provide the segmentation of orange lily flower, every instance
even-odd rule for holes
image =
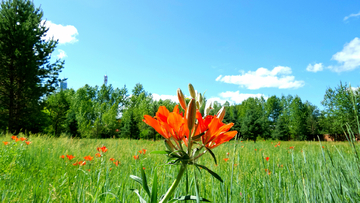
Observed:
[[[138,151],[141,155],[143,151],[141,150]]]
[[[85,156],[84,159],[90,161],[94,158],[89,155],[87,156]]]
[[[78,162],[79,166],[81,166],[86,165],[86,161],[80,161]]]
[[[97,157],[101,157],[101,154],[100,153],[96,153],[95,156]]]
[[[21,139],[20,138],[16,138],[15,141],[16,142],[20,141]]]
[[[265,161],[269,161],[269,157],[264,158],[267,160]]]
[[[226,163],[229,159],[230,158],[224,158],[224,160]]]
[[[142,149],[144,156],[147,150],[146,149]]]
[[[27,141],[26,141],[24,142],[28,145],[32,143],[33,142]]]
[[[16,140],[17,138],[18,137],[14,135],[10,138],[13,140]]]
[[[4,145],[7,145],[11,142],[4,141],[3,140]]]
[[[63,155],[61,155],[60,158],[64,159],[66,157]]]
[[[166,139],[170,139],[172,137],[177,141],[181,141],[184,137],[189,135],[189,131],[187,126],[187,122],[186,118],[179,113],[179,109],[177,104],[171,113],[167,110],[165,106],[160,106],[154,118],[148,115],[144,115],[144,122],[152,127],[161,135]]]
[[[24,141],[28,138],[23,137],[20,138],[21,141]]]
[[[110,161],[114,161],[115,159],[114,158],[110,158]]]
[[[114,162],[113,163],[117,166],[118,166],[120,162],[118,161]]]
[[[97,151],[102,152],[107,152],[108,149],[104,146],[103,147],[99,147],[98,146]]]
[[[139,159],[139,155],[135,155],[133,156],[135,160]]]
[[[73,155],[66,155],[69,160],[71,160],[75,157]]]

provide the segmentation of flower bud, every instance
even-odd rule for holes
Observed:
[[[198,99],[196,99],[200,102],[199,103],[201,107],[203,103],[203,97],[201,93],[198,93]]]
[[[222,121],[225,115],[225,107],[222,107],[218,112],[216,116],[218,118],[219,118],[220,121]]]
[[[187,108],[186,105],[185,98],[180,88],[178,88],[177,93],[178,99],[181,107],[185,110]]]
[[[191,99],[188,106],[186,117],[189,130],[191,133],[191,131],[193,128],[195,123],[196,117],[196,110],[195,99]]]
[[[191,97],[195,99],[196,98],[196,94],[194,88],[190,82],[189,84],[189,90]]]

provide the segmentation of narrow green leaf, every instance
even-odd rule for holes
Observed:
[[[195,169],[194,172],[195,183],[195,187],[196,197],[195,198],[197,203],[200,203],[200,198],[199,189],[196,173]]]
[[[210,153],[213,158],[216,165],[217,165],[217,162],[215,154],[209,149],[210,148],[205,147],[208,152]]]
[[[143,184],[142,184],[145,191],[149,196],[150,198],[151,196],[150,192],[147,182],[146,175],[142,166],[142,164],[140,164],[141,178],[143,182]]]
[[[139,177],[138,176],[130,175],[130,178],[134,180],[140,184],[142,185],[143,184],[143,180]]]
[[[151,203],[156,203],[157,201],[157,170],[155,167],[154,174],[152,187],[151,198]]]
[[[150,152],[150,154],[169,154],[172,152],[168,151],[154,151]]]
[[[146,202],[141,196],[139,193],[139,190],[135,189],[129,189],[138,195],[140,203],[146,203]]]
[[[221,182],[223,182],[222,178],[217,174],[208,168],[202,165],[196,164],[195,165],[204,169],[208,171],[210,174]]]
[[[185,196],[181,196],[177,198],[172,199],[174,200],[181,201],[192,200],[196,200],[196,196],[192,195],[189,195]],[[206,202],[210,202],[210,201],[204,198],[200,197],[200,201]]]

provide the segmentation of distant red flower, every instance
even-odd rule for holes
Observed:
[[[78,162],[76,162],[72,164],[75,166],[78,165]]]
[[[146,149],[142,149],[144,156],[147,150]]]
[[[254,150],[257,151],[257,149]]]
[[[20,138],[21,141],[24,141],[28,138],[23,137]]]
[[[115,159],[114,158],[110,158],[110,161],[114,161]]]
[[[143,151],[141,150],[137,152],[139,152],[140,153],[141,155]]]
[[[103,147],[99,147],[98,146],[97,151],[102,152],[107,152],[108,149],[104,146]]]
[[[139,159],[139,155],[135,155],[133,156],[135,160]]]
[[[95,156],[97,157],[101,157],[101,154],[100,153],[96,153]]]
[[[90,161],[94,158],[89,155],[87,156],[85,156],[84,159]]]
[[[229,159],[230,158],[224,158],[224,160],[226,163]]]
[[[66,157],[63,155],[61,155],[60,158],[64,159]]]
[[[117,166],[118,166],[120,162],[118,161],[114,162],[113,163]]]
[[[119,132],[119,129],[116,129],[116,132]]]
[[[90,172],[90,169],[87,170]]]
[[[32,143],[33,142],[27,141],[26,141],[24,142],[28,145]]]
[[[145,170],[145,167],[143,167],[143,170]]]
[[[66,155],[69,160],[71,160],[75,157],[73,155]]]
[[[269,161],[269,157],[264,158],[267,160],[265,161]]]
[[[4,145],[7,145],[11,142],[4,141],[3,140]]]
[[[16,142],[20,141],[21,139],[20,138],[16,138],[15,141]]]
[[[294,146],[291,146],[290,149],[294,149]]]
[[[16,140],[17,138],[18,137],[14,135],[10,138],[13,140]]]
[[[321,147],[324,148],[324,146]]]

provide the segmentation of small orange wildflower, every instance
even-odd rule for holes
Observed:
[[[63,155],[61,155],[60,158],[64,159],[66,157]]]
[[[103,147],[99,147],[98,146],[97,151],[102,152],[107,152],[108,149],[104,146]]]
[[[10,138],[13,140],[16,140],[17,138],[18,137],[14,135]]]
[[[71,160],[75,157],[73,155],[66,155],[69,160]]]
[[[226,163],[229,159],[230,158],[224,158],[224,160]]]
[[[78,162],[76,162],[72,164],[75,166],[78,165]]]
[[[101,154],[100,153],[96,153],[95,156],[97,157],[101,157]]]
[[[144,156],[147,150],[146,149],[142,149]]]
[[[145,167],[143,167],[143,170],[145,170]]]
[[[257,151],[257,149],[254,150]]]
[[[28,145],[32,143],[33,142],[27,141],[26,141],[24,142]]]
[[[226,155],[229,156],[229,152],[227,152]]]
[[[15,141],[16,142],[20,141],[21,139],[20,138],[16,138]]]
[[[116,160],[113,158],[108,159],[111,161],[112,161]]]
[[[141,150],[138,151],[141,155],[143,151]]]
[[[28,138],[23,137],[20,138],[21,141],[24,141]]]
[[[81,166],[86,165],[86,161],[80,161],[78,162],[79,166]]]
[[[3,140],[4,145],[7,145],[11,142],[4,141]]]
[[[89,155],[87,156],[85,156],[84,159],[90,161],[94,158]]]
[[[114,162],[113,163],[117,166],[118,166],[120,162],[118,161]]]
[[[135,160],[139,159],[139,155],[135,155],[133,156]]]
[[[269,157],[264,158],[267,160],[265,161],[269,161]]]
[[[288,149],[294,149],[294,146],[292,146]]]
[[[324,146],[321,147],[324,148]]]

